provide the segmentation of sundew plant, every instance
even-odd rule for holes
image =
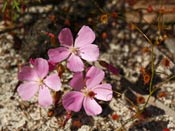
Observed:
[[[175,11],[175,2],[170,0],[155,0],[151,1],[137,0],[69,0],[60,1],[58,0],[5,0],[0,2],[0,20],[0,44],[3,48],[0,47],[0,58],[4,59],[3,55],[8,54],[8,59],[12,54],[17,64],[13,65],[7,60],[10,64],[5,68],[12,68],[17,76],[18,83],[13,93],[13,99],[20,104],[16,108],[23,112],[29,121],[32,121],[29,114],[39,110],[40,120],[43,126],[48,126],[49,129],[59,130],[61,128],[66,131],[70,126],[71,130],[86,129],[86,125],[90,126],[89,130],[135,131],[136,130],[164,131],[175,130],[175,91],[174,87],[175,73],[175,48],[174,27],[175,19],[174,15]],[[56,128],[48,125],[47,121],[51,120],[55,118]],[[13,51],[9,50],[10,46],[7,44],[7,50],[4,45],[13,40]],[[20,107],[26,103],[30,106],[26,108],[32,107],[30,112]],[[27,121],[23,126],[27,128],[31,124]],[[32,123],[40,124],[37,120]],[[18,59],[14,53],[18,54]],[[3,108],[0,103],[0,109]]]
[[[91,28],[85,25],[80,29],[74,43],[73,38],[70,29],[66,28],[62,29],[58,37],[59,41],[61,45],[60,47],[53,49],[48,50],[49,61],[42,58],[37,58],[31,61],[29,66],[25,66],[21,68],[18,75],[18,79],[23,82],[19,86],[17,90],[19,94],[23,100],[29,100],[39,91],[38,97],[38,101],[39,105],[43,107],[47,107],[53,104],[53,100],[49,90],[49,88],[55,91],[60,90],[61,86],[61,79],[57,73],[54,73],[54,69],[49,73],[49,63],[55,66],[65,60],[67,63],[67,68],[74,74],[72,80],[70,81],[70,85],[73,90],[63,95],[62,101],[64,108],[68,111],[79,112],[83,105],[86,114],[92,116],[100,114],[102,110],[101,106],[94,100],[97,99],[107,101],[111,101],[113,93],[111,84],[106,83],[102,83],[103,79],[104,79],[105,75],[104,71],[97,67],[93,66],[89,66],[85,67],[84,60],[90,62],[98,60],[99,52],[98,46],[92,43],[95,39],[95,34]],[[83,74],[85,74],[85,78],[83,78]]]

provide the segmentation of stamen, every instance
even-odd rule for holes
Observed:
[[[43,85],[43,79],[39,79],[38,81],[39,85]]]
[[[97,94],[95,93],[94,92],[89,90],[85,87],[80,91],[83,92],[86,97],[95,98],[93,97]]]
[[[76,55],[80,54],[79,53],[78,48],[71,47],[70,50],[70,52]]]
[[[89,90],[88,95],[90,98],[95,98],[93,97],[97,94],[92,91],[90,91]]]

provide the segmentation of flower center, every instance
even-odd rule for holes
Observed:
[[[44,84],[43,79],[39,79],[38,82],[39,86],[43,85]]]
[[[94,98],[96,94],[96,93],[90,90],[89,91],[86,87],[82,90],[81,90],[84,94],[86,97]]]
[[[88,95],[90,98],[94,98],[96,94],[97,93],[92,92],[94,91],[90,91],[89,90]]]
[[[80,54],[79,53],[79,52],[78,48],[72,47],[70,47],[70,52],[76,55]]]

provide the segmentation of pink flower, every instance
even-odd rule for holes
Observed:
[[[48,88],[52,89],[56,91],[60,90],[61,86],[61,84],[60,79],[56,73],[53,73],[48,76],[47,75],[49,71],[49,67],[48,63],[45,59],[39,58],[36,59],[29,62],[33,65],[31,67],[29,66],[24,66],[18,74],[18,79],[24,83],[20,84],[17,90],[19,94],[22,98],[24,100],[28,100],[32,98],[39,89],[39,104],[44,107],[46,107],[52,104],[52,97]]]
[[[81,58],[85,60],[90,62],[95,61],[98,59],[99,54],[99,50],[97,46],[91,43],[95,40],[95,33],[87,26],[83,26],[78,33],[78,35],[76,39],[75,38],[75,42],[73,45],[73,37],[71,32],[69,28],[63,28],[58,37],[59,41],[60,41],[61,47],[55,48],[56,49],[51,49],[48,51],[49,61],[57,63],[58,62],[60,62],[66,59],[67,59],[67,66],[70,71],[77,72],[83,71],[84,69],[84,64]]]
[[[70,84],[74,89],[75,91],[68,92],[68,93],[63,96],[63,105],[66,110],[70,111],[79,112],[83,104],[84,109],[87,114],[92,116],[100,114],[102,112],[102,108],[101,107],[95,100],[95,98],[100,100],[107,101],[111,100],[112,98],[112,88],[110,84],[100,84],[104,78],[104,72],[101,70],[93,66],[88,70],[88,71],[85,78],[86,81],[83,80],[83,74],[82,72],[78,72],[74,74],[73,78],[70,83]]]

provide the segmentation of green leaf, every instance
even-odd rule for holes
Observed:
[[[2,12],[4,12],[7,6],[7,1],[5,1],[5,3],[3,5]]]
[[[19,3],[15,0],[13,2],[13,8],[16,8],[17,11],[20,12]]]

